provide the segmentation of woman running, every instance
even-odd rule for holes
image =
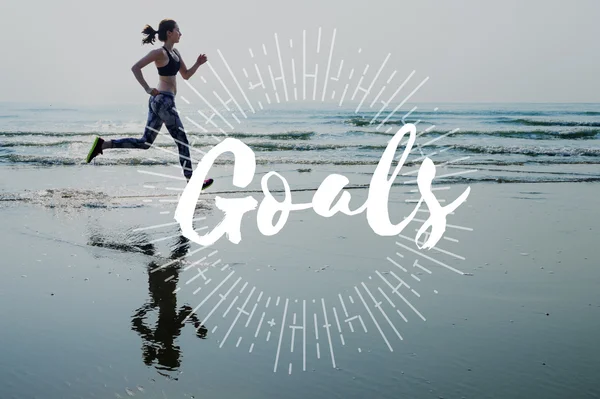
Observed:
[[[144,44],[153,44],[157,33],[159,41],[164,42],[163,47],[151,51],[134,65],[131,69],[134,75],[146,92],[150,94],[148,116],[146,127],[142,138],[125,138],[106,141],[99,137],[95,139],[87,157],[87,164],[98,155],[103,154],[103,150],[115,148],[138,149],[149,149],[154,142],[163,124],[164,124],[177,144],[180,163],[183,169],[183,173],[188,182],[193,172],[187,137],[175,106],[176,84],[176,76],[178,71],[185,80],[192,77],[198,68],[207,61],[207,57],[203,54],[198,57],[195,64],[188,69],[181,56],[174,46],[180,39],[182,35],[178,25],[174,20],[165,19],[160,22],[157,32],[150,25],[146,25],[142,33],[146,35],[142,42]],[[159,81],[157,88],[152,88],[146,83],[141,70],[153,61],[158,69]],[[203,189],[211,185],[214,180],[209,178],[203,182]]]

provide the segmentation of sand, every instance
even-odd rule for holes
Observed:
[[[381,237],[372,232],[364,215],[323,218],[309,210],[293,212],[281,233],[268,238],[258,231],[254,212],[243,218],[241,243],[235,245],[223,238],[209,249],[181,241],[172,215],[184,182],[167,176],[179,177],[179,169],[167,166],[130,167],[89,165],[68,167],[0,167],[0,207],[3,266],[0,270],[0,376],[0,398],[152,397],[257,397],[424,398],[592,397],[600,393],[597,377],[600,349],[596,341],[600,327],[599,258],[595,243],[600,217],[596,209],[598,183],[472,184],[469,200],[447,219],[450,226],[435,250],[420,253],[413,241],[421,222],[410,223],[400,237]],[[257,177],[245,193],[232,194],[231,167],[220,166],[211,171],[217,183],[202,196],[196,212],[198,228],[212,229],[223,216],[214,206],[214,197],[251,195],[261,201],[260,178],[269,170],[278,170],[294,189],[293,202],[307,202],[327,173],[342,173],[351,180],[353,201],[357,208],[365,201],[372,167],[309,168],[305,165],[272,165],[257,168]],[[409,214],[418,198],[414,185],[393,187],[390,198],[391,218],[397,222]],[[466,190],[466,184],[455,184],[435,194],[450,201]],[[195,307],[202,329],[184,317]],[[424,220],[428,214],[420,211],[417,218]]]

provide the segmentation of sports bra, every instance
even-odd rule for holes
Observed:
[[[157,67],[158,71],[159,76],[172,76],[176,75],[179,70],[181,65],[180,61],[175,61],[175,60],[167,49],[163,47],[167,53],[169,60],[168,64],[162,67]]]

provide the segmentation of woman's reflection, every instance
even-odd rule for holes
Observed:
[[[196,329],[196,335],[200,338],[206,338],[207,330],[201,323],[197,316],[193,314],[190,306],[184,305],[177,309],[177,302],[176,291],[181,265],[179,261],[157,270],[161,265],[153,261],[148,266],[149,290],[150,298],[143,306],[136,310],[132,318],[132,329],[138,333],[143,339],[142,352],[143,362],[149,366],[154,366],[161,375],[171,378],[169,372],[176,371],[181,365],[181,351],[175,342],[185,323],[192,323]],[[187,254],[189,247],[189,240],[181,235],[170,253],[170,260],[181,258]],[[146,325],[148,311],[158,309],[158,319],[153,327]],[[152,244],[145,244],[143,250],[150,255],[154,255],[154,248]]]

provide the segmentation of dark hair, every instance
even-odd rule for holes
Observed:
[[[156,32],[150,25],[146,25],[143,30],[142,33],[147,36],[142,40],[142,44],[153,44],[155,40],[155,35],[158,34],[158,39],[164,42],[167,38],[167,31],[171,31],[175,28],[176,22],[171,19],[163,19],[159,24],[159,28]]]

